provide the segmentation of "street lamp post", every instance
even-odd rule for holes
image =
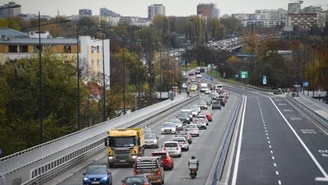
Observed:
[[[77,88],[78,92],[77,96],[78,102],[78,110],[77,114],[79,115],[77,115],[78,119],[77,122],[78,130],[80,130],[80,67],[79,69],[80,65],[80,61],[79,54],[80,50],[79,49],[80,45],[79,38],[79,23],[77,23],[76,33],[77,43],[77,54],[76,52],[77,56]]]
[[[41,26],[42,26],[59,23],[68,22],[69,22],[69,20],[65,20],[57,22],[53,22],[44,24],[41,25],[41,19],[40,10],[38,13],[38,36],[39,58],[39,100],[40,118],[40,143],[43,143],[44,141],[44,135],[43,130],[44,132],[43,116],[44,112],[43,111],[43,95],[42,78],[42,49],[43,51],[41,40]]]
[[[315,96],[314,97],[315,85],[315,68],[314,70],[315,66],[315,49],[317,45],[315,44],[312,45],[313,50],[313,54],[312,69],[313,67],[312,72],[312,79],[313,85],[312,83],[313,87],[313,92],[312,90],[313,94],[313,99]]]
[[[106,83],[105,68],[105,62],[104,55],[105,57],[104,52],[105,52],[104,47],[104,32],[102,32],[102,54],[103,70],[103,92],[104,90],[103,95],[103,121],[106,121],[107,120],[106,113]]]
[[[125,116],[126,112],[126,94],[125,79],[125,50],[124,52],[125,48],[125,38],[124,40],[125,36],[123,35],[121,35],[123,42],[123,111]]]
[[[143,41],[139,39],[137,40],[138,44],[138,101],[139,99],[138,104],[140,110],[141,107],[141,77],[140,62],[140,43]]]

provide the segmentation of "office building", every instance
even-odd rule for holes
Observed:
[[[79,11],[79,15],[82,16],[91,16],[92,14],[92,10],[88,9],[80,9]]]
[[[10,17],[13,16],[17,16],[21,14],[21,5],[17,4],[14,2],[10,2],[7,4],[2,5],[4,6],[0,6],[0,18]]]
[[[121,15],[113,11],[106,8],[100,8],[100,16],[109,17],[120,17]]]
[[[161,15],[165,16],[166,15],[165,10],[165,6],[164,6],[161,4],[154,4],[150,6],[148,6],[148,19],[151,20],[157,15]]]
[[[220,14],[219,10],[216,6],[216,4],[211,3],[209,4],[198,4],[197,7],[197,15],[204,16],[206,16],[208,20],[214,18],[220,18]]]

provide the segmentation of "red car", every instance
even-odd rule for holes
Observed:
[[[189,76],[193,76],[195,74],[193,72],[189,72],[188,74]]]
[[[208,113],[205,114],[208,121],[211,122],[212,122],[212,115]]]
[[[172,157],[170,157],[167,151],[155,151],[151,153],[151,156],[159,156],[161,157],[161,161],[164,168],[164,170],[173,170],[174,166],[174,161]]]

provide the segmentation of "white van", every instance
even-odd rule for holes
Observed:
[[[223,85],[221,84],[216,84],[215,87],[215,89],[218,93],[223,92]]]

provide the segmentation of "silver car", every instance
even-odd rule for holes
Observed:
[[[145,148],[159,148],[159,144],[157,143],[159,143],[158,139],[159,139],[156,134],[157,133],[153,133],[149,132],[144,134],[145,142]]]
[[[207,129],[207,125],[205,120],[202,118],[194,118],[193,123],[194,124],[196,124],[199,129]]]
[[[198,113],[201,113],[201,106],[197,104],[193,105],[191,108],[197,107],[196,108],[198,109]]]
[[[199,114],[199,108],[194,106],[195,107],[191,107],[190,109],[192,112],[192,116],[195,117]]]
[[[175,134],[176,132],[176,127],[174,123],[170,122],[164,122],[161,129],[161,134]]]
[[[185,137],[175,137],[171,140],[176,141],[179,143],[179,144],[181,148],[181,150],[186,151],[190,150],[189,149],[189,143],[186,139]]]
[[[183,128],[186,130],[191,134],[189,135],[196,136],[198,137],[199,135],[199,130],[196,124],[191,124],[187,125]]]
[[[207,127],[209,123],[209,122],[206,116],[207,115],[201,114],[197,116],[197,118],[201,118],[204,119],[204,120],[206,124]]]
[[[183,109],[179,112],[182,113],[187,113],[190,117],[191,121],[193,117],[192,113],[192,110],[190,109]]]
[[[179,130],[183,130],[183,125],[182,121],[179,121],[181,120],[177,118],[173,118],[167,121],[172,122],[175,124],[175,125],[178,131]]]

